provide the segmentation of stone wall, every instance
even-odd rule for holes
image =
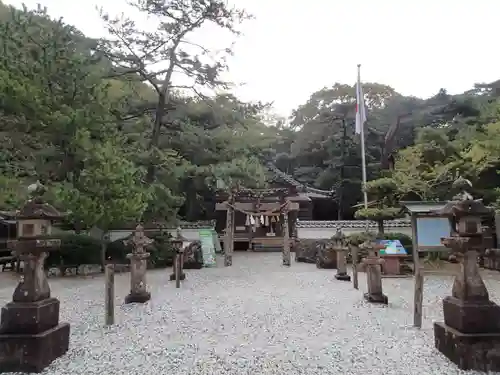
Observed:
[[[366,231],[366,222],[359,220],[346,220],[342,221],[299,221],[297,224],[297,237],[300,239],[330,239],[335,233],[337,228],[341,226],[343,233],[347,236],[357,233],[361,233]],[[385,232],[396,232],[405,234],[411,237],[412,235],[410,219],[402,219],[400,220],[389,220],[384,223]],[[377,226],[375,222],[369,222],[369,231],[377,232]]]

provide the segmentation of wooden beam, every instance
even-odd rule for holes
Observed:
[[[250,202],[234,202],[233,206],[239,209],[244,211],[253,212],[254,208],[254,203]],[[262,211],[267,211],[273,209],[277,210],[281,207],[279,203],[261,203],[259,210]],[[226,202],[216,203],[216,211],[226,211],[228,207]],[[299,204],[296,202],[289,202],[289,211],[299,211]]]

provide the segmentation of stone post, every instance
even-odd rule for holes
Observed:
[[[382,274],[381,269],[384,262],[379,256],[379,251],[385,247],[383,246],[371,241],[367,241],[360,245],[360,248],[368,251],[368,256],[361,261],[366,267],[367,282],[368,292],[364,294],[364,298],[369,302],[374,303],[388,304],[388,300],[387,296],[383,294],[382,285]]]
[[[452,225],[452,236],[442,239],[442,243],[453,251],[460,263],[460,269],[453,284],[451,296],[445,297],[443,301],[444,322],[434,322],[435,347],[462,370],[490,371],[495,372],[500,371],[500,307],[489,299],[489,295],[481,276],[477,262],[479,253],[484,247],[481,219],[494,214],[493,209],[485,206],[481,200],[474,200],[466,190],[470,187],[470,182],[460,178],[454,184],[454,188],[460,187],[463,191],[438,212],[439,215],[449,217]]]
[[[40,196],[29,200],[17,214],[18,239],[14,246],[15,252],[23,263],[23,273],[13,294],[12,302],[6,304],[1,310],[0,339],[0,372],[40,372],[54,360],[67,352],[69,345],[70,325],[66,323],[59,323],[59,300],[51,296],[51,292],[44,268],[44,261],[49,252],[60,247],[61,241],[50,236],[52,221],[63,217],[53,207],[43,202]]]
[[[288,204],[285,204],[285,206],[283,210],[283,246],[282,261],[284,266],[291,266],[291,253],[290,244],[289,219],[289,215]]]
[[[336,234],[332,237],[334,249],[336,250],[337,256],[337,273],[334,277],[338,280],[346,281],[350,281],[351,279],[350,275],[347,274],[347,253],[348,249],[345,236],[343,233],[341,228],[337,228]]]
[[[183,250],[184,239],[182,236],[180,227],[178,228],[176,238],[172,240],[172,244],[176,252],[173,264],[172,273],[170,276],[170,281],[176,281],[176,287],[180,287],[179,281],[185,280],[186,276],[184,272],[184,248]]]
[[[500,249],[487,249],[485,252],[483,259],[484,264],[484,268],[500,271]],[[497,225],[499,225],[500,227],[500,221],[497,221]]]
[[[149,258],[150,254],[145,251],[145,247],[151,244],[153,240],[147,237],[144,232],[144,228],[139,224],[137,226],[131,239],[124,242],[127,244],[131,244],[133,247],[133,252],[126,255],[129,260],[130,258],[131,267],[130,269],[131,285],[130,293],[125,298],[125,303],[144,303],[150,300],[151,296],[150,292],[147,291],[146,277],[147,267],[147,259]]]
[[[233,253],[234,245],[234,219],[235,215],[233,206],[235,202],[235,191],[231,191],[227,203],[227,207],[226,214],[227,212],[226,223],[225,235],[224,248],[224,266],[227,267],[232,266]]]
[[[114,264],[107,264],[105,267],[105,325],[113,325],[115,320],[115,285],[114,268]]]
[[[359,289],[358,284],[358,258],[359,260],[358,253],[358,245],[350,245],[351,253],[352,264],[353,276],[353,286],[355,289]]]

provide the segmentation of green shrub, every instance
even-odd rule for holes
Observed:
[[[346,238],[348,244],[354,246],[358,246],[367,240],[373,240],[377,237],[371,232],[361,232],[359,233],[354,233],[350,235]]]
[[[62,234],[55,237],[61,239],[61,245],[59,249],[50,252],[46,260],[46,267],[56,267],[63,264],[67,265],[100,264],[100,259],[101,241],[92,237],[86,235],[70,234]]]
[[[127,254],[132,252],[132,245],[125,245],[124,241],[130,237],[125,238],[114,241],[107,244],[106,253],[106,259],[114,263],[123,264],[128,263],[128,259],[126,257]]]
[[[173,247],[170,241],[171,237],[169,233],[163,233],[160,232],[156,233],[147,233],[148,237],[155,241],[146,249],[150,254],[148,261],[148,266],[151,268],[162,268],[172,265],[175,254]],[[131,236],[127,236],[129,237],[117,240],[108,244],[106,256],[108,260],[117,263],[128,263],[129,261],[125,256],[133,251],[132,244],[125,245],[124,241],[131,238]]]
[[[150,252],[149,264],[151,268],[162,268],[170,266],[174,263],[175,251],[172,245],[171,240],[171,236],[168,232],[164,233],[151,234],[149,237],[154,240],[148,251]]]
[[[55,237],[61,239],[61,248],[50,252],[45,264],[47,268],[65,265],[77,266],[85,264],[101,264],[101,241],[87,235],[73,234],[61,234],[50,238]],[[155,233],[147,236],[154,240],[153,244],[147,248],[150,253],[149,262],[149,267],[156,268],[171,266],[175,255],[175,251],[170,240],[171,236],[167,233]],[[130,261],[125,256],[133,250],[131,245],[125,245],[124,239],[120,239],[107,244],[106,255],[106,260],[116,263],[126,264]]]

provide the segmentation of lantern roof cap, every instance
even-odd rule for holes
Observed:
[[[54,220],[60,219],[65,216],[51,205],[43,201],[41,197],[37,197],[31,199],[27,201],[21,209],[17,211],[15,216],[17,220],[35,219],[39,219]]]
[[[474,199],[469,190],[473,187],[470,181],[461,177],[459,177],[453,184],[453,189],[460,191],[451,200],[442,208],[434,212],[440,215],[451,217],[478,216],[492,216],[495,210],[491,207],[485,206],[482,199]]]

